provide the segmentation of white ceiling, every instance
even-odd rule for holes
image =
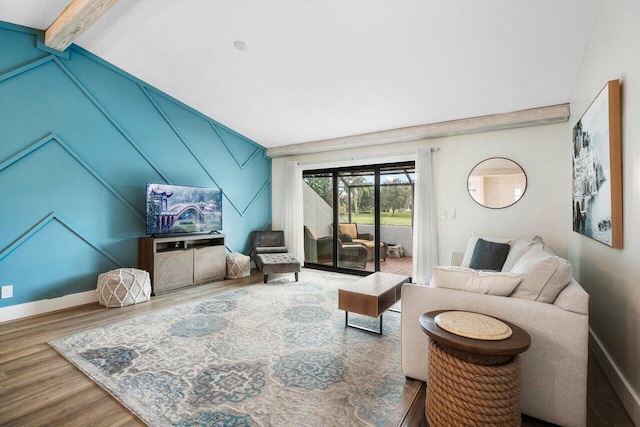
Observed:
[[[568,103],[600,0],[191,0],[120,0],[111,10],[77,39],[75,43],[266,147],[286,145],[559,104]],[[1,0],[0,20],[45,30],[71,0]],[[242,52],[232,46],[237,39],[246,42],[249,50]]]

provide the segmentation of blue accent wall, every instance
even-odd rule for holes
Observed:
[[[14,285],[14,298],[0,300],[0,307],[57,297],[95,289],[98,274],[114,268],[137,266],[137,239],[145,234],[145,184],[151,182],[221,188],[223,192],[223,230],[228,250],[247,253],[250,247],[250,231],[269,228],[271,221],[271,160],[266,157],[266,149],[75,45],[62,54],[41,48],[42,32],[0,21],[0,285]]]

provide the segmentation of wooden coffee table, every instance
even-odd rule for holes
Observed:
[[[357,281],[348,285],[341,287],[338,291],[338,308],[345,311],[345,326],[376,333],[382,335],[383,329],[383,319],[382,314],[400,299],[402,285],[409,280],[409,277],[390,273],[376,272]],[[348,318],[350,312],[380,319],[379,330],[376,330],[356,325],[350,324]]]

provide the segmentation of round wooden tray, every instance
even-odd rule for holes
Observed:
[[[511,328],[503,322],[492,317],[477,313],[458,311],[447,311],[437,315],[434,320],[437,326],[450,333],[467,338],[482,340],[503,340],[512,336],[513,332]]]

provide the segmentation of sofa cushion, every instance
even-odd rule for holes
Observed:
[[[481,238],[486,241],[501,243],[511,244],[512,239],[508,238],[494,237],[490,237],[481,235],[473,231],[468,243],[461,264],[462,267],[470,267],[470,262],[474,252],[476,244],[479,238]]]
[[[525,274],[526,276],[510,296],[525,299],[548,303],[553,303],[560,292],[570,283],[572,276],[571,266],[569,262],[557,256],[554,256],[544,251],[542,244],[536,244],[519,259],[511,270],[512,273],[521,274]]]
[[[513,243],[510,248],[506,261],[502,267],[502,271],[505,272],[511,271],[516,262],[536,243],[544,243],[540,236],[531,236],[529,237],[521,238]]]
[[[558,295],[553,304],[554,305],[559,307],[566,311],[574,312],[580,314],[588,315],[589,301],[589,294],[574,280],[572,280]]]
[[[500,271],[506,259],[510,249],[510,245],[505,243],[490,242],[480,238],[476,243],[469,267],[473,269],[497,271]]]
[[[497,272],[488,272],[478,271],[470,268],[453,266],[437,266],[433,268],[433,275],[429,286],[474,292],[500,296],[507,296],[511,294],[518,284],[522,281],[525,276],[520,274]]]

